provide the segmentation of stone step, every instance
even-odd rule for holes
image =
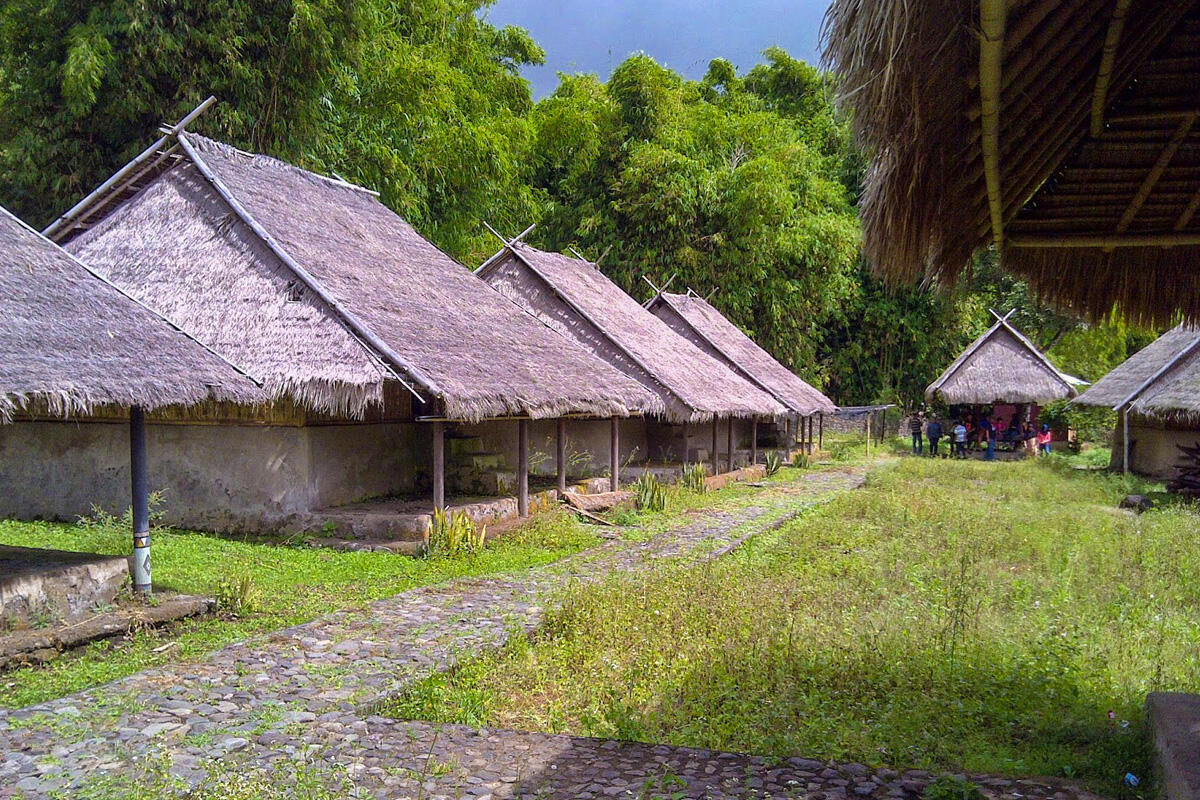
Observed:
[[[446,480],[448,492],[459,495],[480,496],[500,496],[512,494],[517,488],[517,473],[503,470],[485,470],[455,467],[447,470]]]
[[[504,456],[498,453],[484,452],[470,452],[456,455],[451,462],[453,467],[462,467],[480,470],[503,470],[506,465]]]

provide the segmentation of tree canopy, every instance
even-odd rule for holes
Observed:
[[[0,201],[35,225],[45,225],[153,140],[160,124],[180,118],[211,93],[221,101],[195,127],[230,143],[367,185],[431,240],[470,266],[497,248],[483,221],[512,234],[537,221],[533,242],[553,249],[579,248],[636,298],[649,296],[643,277],[701,293],[783,362],[845,403],[884,401],[919,403],[925,385],[992,321],[987,309],[1019,308],[1015,321],[1068,370],[1093,380],[1145,340],[1118,321],[1091,327],[1040,306],[1025,286],[982,257],[957,288],[884,287],[861,261],[856,203],[865,160],[852,146],[845,119],[832,107],[827,75],[775,48],[745,74],[716,57],[701,80],[688,80],[644,55],[630,56],[604,81],[594,75],[561,75],[557,91],[535,104],[520,69],[543,61],[543,49],[522,29],[494,27],[480,14],[492,0],[162,0],[11,0],[0,8]]]

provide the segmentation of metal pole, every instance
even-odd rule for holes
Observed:
[[[445,506],[445,470],[444,447],[444,422],[438,421],[432,424],[433,495],[433,506],[435,510],[443,510]]]
[[[148,476],[144,411],[139,405],[130,408],[130,454],[133,534],[133,584],[135,593],[146,595],[151,594],[151,573],[148,492]]]
[[[719,465],[718,442],[718,417],[714,414],[712,422],[712,448],[711,457],[713,472],[714,475],[719,473],[720,465]]]
[[[557,473],[558,489],[560,493],[566,493],[567,479],[566,434],[566,420],[560,417],[557,421],[557,437],[556,441],[557,453]]]
[[[529,449],[528,434],[529,420],[521,419],[518,423],[519,427],[518,458],[518,513],[521,518],[529,515]]]
[[[751,436],[751,466],[756,465],[758,460],[757,441],[758,422],[757,418],[752,419]]]
[[[734,453],[734,419],[731,415],[727,421],[727,471],[732,472],[734,469],[735,454]]]
[[[610,490],[615,492],[619,490],[620,456],[619,449],[619,419],[614,416],[611,420],[610,453],[611,474],[610,483]]]

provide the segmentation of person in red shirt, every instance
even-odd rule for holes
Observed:
[[[1043,424],[1037,434],[1037,440],[1038,450],[1043,454],[1050,454],[1053,436],[1048,424]]]

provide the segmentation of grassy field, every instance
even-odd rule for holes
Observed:
[[[699,566],[663,565],[655,572],[569,589],[541,633],[420,684],[390,710],[398,716],[681,744],[783,756],[796,754],[910,767],[1076,777],[1115,797],[1127,791],[1120,781],[1128,771],[1147,779],[1148,751],[1142,723],[1143,695],[1154,688],[1200,691],[1200,554],[1195,545],[1200,515],[1177,506],[1136,517],[1114,506],[1134,484],[1105,474],[1076,471],[1062,458],[1008,464],[902,458],[873,472],[864,490],[844,495],[715,563]]]
[[[567,512],[553,511],[539,514],[519,528],[490,542],[482,552],[462,558],[414,558],[379,552],[346,552],[265,542],[242,541],[177,530],[157,530],[153,537],[154,579],[157,587],[188,593],[249,602],[235,614],[223,613],[99,642],[74,650],[43,666],[0,672],[0,707],[18,707],[58,697],[169,662],[195,660],[216,649],[252,635],[302,623],[334,610],[359,608],[382,597],[460,577],[500,573],[549,563],[599,542],[595,527],[583,525]],[[126,555],[131,547],[128,521],[104,519],[87,524],[0,521],[0,543]],[[686,521],[691,513],[702,508],[725,508],[748,502],[759,491],[739,484],[716,492],[698,494],[673,486],[666,487],[667,510],[659,513],[624,511],[615,516],[626,539],[644,538]],[[176,643],[169,650],[158,650],[169,641]]]

